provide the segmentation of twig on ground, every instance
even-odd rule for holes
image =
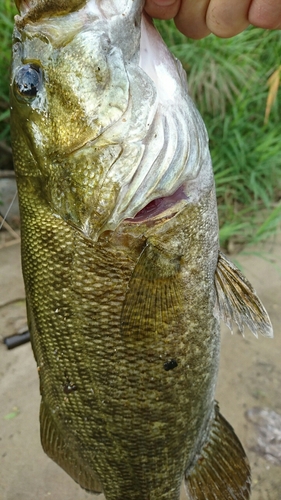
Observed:
[[[0,170],[0,178],[15,178],[15,171],[13,170]]]
[[[10,241],[5,242],[4,244],[0,245],[0,250],[7,247],[17,244],[18,244],[22,241],[21,240],[19,237],[18,239],[14,239]]]
[[[22,302],[26,300],[26,297],[24,296],[25,297],[21,297],[9,300],[5,302],[0,303],[0,309],[8,306],[18,302]]]
[[[3,152],[4,150],[4,152],[9,154],[12,155],[12,151],[11,147],[8,146],[4,141],[0,141],[0,150],[1,148]]]
[[[20,240],[20,237],[17,232],[13,230],[11,226],[6,222],[4,218],[0,215],[0,227],[4,227],[9,233],[11,236],[17,240]]]

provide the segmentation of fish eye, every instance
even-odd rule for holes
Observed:
[[[42,71],[40,67],[34,64],[26,64],[19,69],[15,77],[15,85],[17,93],[23,98],[32,99],[36,97],[42,85]]]

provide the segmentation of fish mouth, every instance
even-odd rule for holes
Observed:
[[[157,198],[151,201],[144,207],[132,218],[127,218],[123,221],[128,224],[137,224],[149,222],[156,222],[156,221],[173,217],[179,213],[187,203],[188,197],[185,192],[184,185],[182,185],[171,195],[164,197]]]

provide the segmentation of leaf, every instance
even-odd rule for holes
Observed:
[[[20,412],[18,408],[15,407],[12,412],[11,412],[4,416],[4,419],[7,420],[11,420],[15,418],[15,417],[19,415]]]
[[[265,113],[264,124],[267,124],[268,122],[269,115],[276,98],[280,83],[281,73],[281,64],[273,73],[268,80],[269,91],[268,92],[266,107]]]
[[[268,236],[277,229],[280,223],[281,213],[281,204],[279,203],[270,213],[268,217],[265,220],[258,228],[255,234],[253,242],[254,241],[258,241],[266,236]]]

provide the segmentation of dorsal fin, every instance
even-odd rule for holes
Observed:
[[[273,329],[268,314],[252,286],[237,267],[227,259],[223,253],[219,252],[218,262],[215,277],[215,284],[220,317],[233,332],[233,321],[237,324],[240,332],[243,333],[245,324],[257,338],[259,333],[266,337],[273,337]]]

